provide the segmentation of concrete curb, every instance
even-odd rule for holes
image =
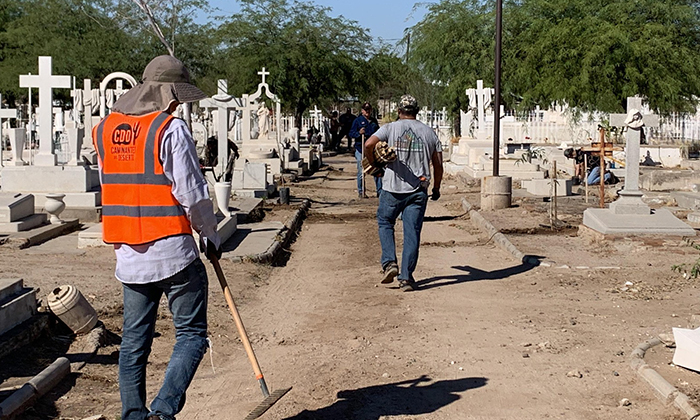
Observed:
[[[8,247],[16,249],[23,249],[32,246],[38,245],[56,237],[67,234],[79,228],[79,219],[65,219],[63,224],[47,224],[28,231],[13,233],[9,235],[5,243],[6,243]]]
[[[643,360],[646,352],[653,347],[662,344],[661,340],[657,338],[653,338],[640,344],[631,354],[630,366],[637,375],[651,386],[656,396],[666,405],[672,404],[691,420],[700,419],[700,413],[691,405],[689,397],[681,392],[667,381]]]
[[[288,246],[292,239],[294,234],[299,228],[306,216],[311,205],[310,199],[304,199],[300,207],[293,216],[287,220],[284,227],[267,250],[263,253],[239,257],[231,258],[232,262],[250,262],[262,264],[271,264],[276,260],[282,250]]]
[[[462,207],[465,212],[469,213],[472,224],[486,233],[492,241],[505,251],[511,254],[514,258],[523,263],[535,266],[539,266],[541,263],[537,258],[523,253],[519,250],[509,241],[505,235],[500,232],[487,220],[477,211],[473,208],[472,204],[468,202],[466,198],[462,198]]]

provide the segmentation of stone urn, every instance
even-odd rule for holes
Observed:
[[[229,205],[231,194],[232,185],[231,182],[225,182],[221,181],[215,183],[214,188],[215,195],[219,211],[226,217],[230,217]]]
[[[50,216],[49,223],[55,224],[59,224],[64,223],[59,217],[60,213],[64,210],[66,206],[63,200],[66,194],[47,194],[45,203],[44,208]]]

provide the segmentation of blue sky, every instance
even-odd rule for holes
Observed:
[[[401,39],[405,28],[412,26],[419,21],[425,14],[427,8],[420,6],[413,11],[415,0],[342,0],[324,1],[312,1],[320,5],[332,8],[331,16],[341,15],[348,19],[358,21],[361,26],[369,29],[373,38],[381,37],[390,44],[394,44]],[[239,2],[230,0],[209,0],[211,6],[220,9],[220,14],[227,15],[239,10]],[[425,1],[424,3],[434,3],[438,1]]]

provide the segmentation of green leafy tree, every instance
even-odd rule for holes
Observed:
[[[638,94],[648,98],[651,107],[662,112],[693,110],[696,102],[694,97],[700,94],[700,76],[697,71],[700,65],[700,4],[686,0],[637,0],[631,1],[613,0],[526,0],[516,6],[508,21],[512,28],[506,61],[509,89],[521,95],[525,105],[564,103],[581,108],[610,112],[620,112],[626,107],[626,97]]]
[[[26,100],[27,90],[19,88],[19,75],[37,72],[37,57],[41,55],[53,56],[54,73],[73,75],[78,80],[85,78],[99,78],[116,69],[133,73],[136,66],[130,54],[130,46],[133,42],[132,38],[120,30],[100,6],[99,2],[84,0],[6,0],[0,3],[0,91],[11,104],[16,100]],[[68,96],[66,91],[56,91],[59,98]]]
[[[468,105],[465,89],[475,85],[477,79],[493,80],[493,60],[494,40],[493,17],[487,4],[477,0],[460,1],[446,0],[429,5],[427,14],[421,21],[409,30],[411,43],[408,61],[416,74],[421,74],[429,84],[422,102],[447,106],[452,113],[454,121],[460,121],[457,117],[460,109],[466,109]]]
[[[368,95],[378,76],[368,62],[374,53],[370,36],[357,22],[329,15],[330,8],[303,1],[267,0],[241,0],[241,12],[232,15],[219,29],[219,39],[221,47],[220,60],[216,65],[222,71],[217,76],[228,78],[230,92],[238,94],[251,92],[259,82],[258,69],[265,67],[271,72],[268,82],[273,90],[281,99],[285,108],[293,112],[299,126],[304,111],[314,104],[335,101],[339,98],[350,95],[355,96]]]
[[[583,110],[618,112],[623,110],[628,96],[640,95],[647,97],[652,108],[660,112],[685,111],[694,110],[700,91],[700,76],[697,71],[700,66],[700,4],[689,0],[511,0],[504,3],[502,101],[511,107],[530,108],[538,105],[546,107],[554,103],[567,104]],[[413,43],[409,63],[434,80],[450,82],[444,93],[453,110],[465,107],[464,89],[474,85],[476,78],[493,81],[494,27],[494,6],[493,2],[444,0],[431,6],[425,18],[411,29]]]

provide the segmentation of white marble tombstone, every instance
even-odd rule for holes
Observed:
[[[58,76],[52,74],[52,58],[49,56],[40,56],[38,60],[39,62],[39,75],[19,75],[20,87],[28,88],[35,87],[39,89],[39,113],[38,117],[39,127],[39,153],[35,156],[34,161],[35,165],[42,166],[55,166],[57,161],[54,152],[52,113],[52,94],[54,88],[71,88],[71,80],[70,76]]]

